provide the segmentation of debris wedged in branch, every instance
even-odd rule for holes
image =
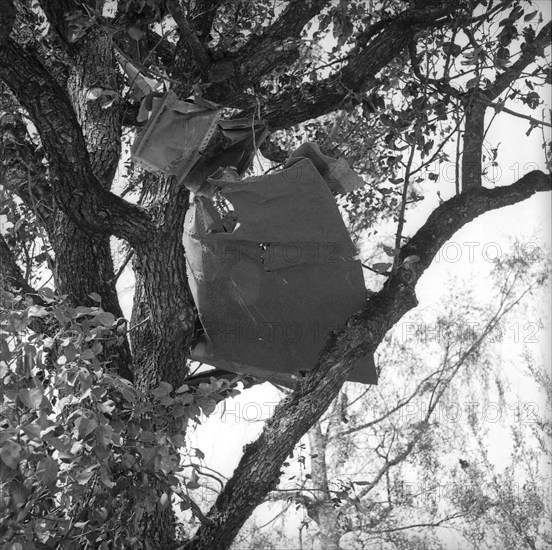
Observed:
[[[523,201],[537,192],[552,190],[551,177],[542,172],[534,170],[512,185],[493,189],[477,189],[455,197],[439,206],[430,216],[424,225],[402,249],[400,254],[401,264],[385,288],[371,297],[366,308],[349,319],[346,328],[333,334],[321,355],[318,365],[296,388],[293,393],[279,404],[257,440],[246,446],[244,454],[232,477],[208,514],[213,523],[199,528],[192,540],[185,546],[185,550],[207,550],[215,545],[222,550],[228,548],[239,530],[253,511],[277,485],[281,464],[313,423],[319,419],[335,397],[353,366],[356,357],[376,349],[388,331],[403,315],[417,304],[414,290],[416,282],[431,262],[438,250],[455,232],[483,213]]]

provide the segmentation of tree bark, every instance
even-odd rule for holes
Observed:
[[[312,506],[312,512],[319,530],[319,536],[321,547],[328,550],[340,550],[339,542],[343,532],[339,527],[338,516],[338,512],[331,499],[330,488],[328,482],[328,472],[326,460],[326,442],[319,422],[316,422],[308,432],[309,446],[311,457],[311,471],[313,491],[316,495],[315,503]]]
[[[108,235],[112,234],[136,244],[146,239],[150,228],[150,220],[147,214],[139,207],[123,200],[104,189],[92,169],[83,134],[67,95],[36,57],[8,38],[0,49],[0,76],[35,123],[52,169],[59,177],[53,180],[55,198],[61,209],[87,233]]]
[[[462,181],[461,187],[462,191],[466,191],[476,188],[482,184],[482,153],[485,130],[485,120],[486,106],[480,102],[474,97],[472,102],[466,106],[466,117],[463,141],[463,147],[461,167]]]

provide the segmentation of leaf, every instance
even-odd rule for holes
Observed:
[[[75,360],[77,355],[77,350],[74,344],[70,342],[70,344],[64,347],[64,354],[67,360],[67,361],[71,362]]]
[[[84,306],[78,306],[75,311],[77,317],[90,314],[93,312],[92,308]]]
[[[93,359],[94,359],[95,355],[92,349],[86,349],[81,353],[80,358],[83,360],[89,361]]]
[[[162,381],[157,388],[151,391],[154,396],[159,398],[167,396],[172,390],[173,389],[171,384]]]
[[[205,454],[198,448],[194,448],[193,450],[195,451],[196,457],[200,459],[201,460],[205,458]]]
[[[56,460],[50,457],[44,458],[46,459],[41,460],[38,466],[38,472],[43,482],[49,485],[53,484],[57,481],[58,473],[58,464]]]
[[[479,81],[479,77],[477,76],[468,81],[466,84],[466,89],[470,89],[475,87],[478,83]]]
[[[104,425],[100,425],[102,426],[97,426],[95,430],[96,438],[101,447],[106,447],[112,442],[113,428],[110,426]]]
[[[76,480],[79,485],[83,485],[87,484],[94,473],[94,470],[98,467],[96,464],[77,473],[75,477]]]
[[[85,29],[81,25],[75,24],[71,24],[68,28],[66,36],[68,42],[72,44],[76,42],[85,35]]]
[[[456,57],[461,54],[462,49],[460,45],[450,42],[444,42],[442,46],[443,46],[443,52],[447,55],[451,54],[450,55],[454,57]]]
[[[113,314],[109,312],[100,312],[96,317],[96,321],[104,326],[109,327],[110,329],[115,322],[115,318]]]
[[[400,249],[395,248],[387,246],[388,245],[382,245],[382,247],[384,251],[388,256],[393,257],[399,254],[400,253]]]
[[[0,433],[0,444],[1,444],[10,439],[17,433],[17,429],[15,428],[9,428],[7,429],[3,429]]]
[[[139,41],[144,35],[144,31],[135,26],[130,26],[127,30],[128,35],[133,39],[137,41]]]
[[[89,419],[85,417],[81,417],[80,421],[78,423],[78,428],[80,437],[84,439],[88,435],[94,431],[98,425],[96,419]]]
[[[106,98],[102,96],[101,103],[101,108],[103,109],[107,109],[111,107],[114,103],[115,101],[115,97],[107,98]]]
[[[524,16],[524,21],[526,21],[526,22],[531,20],[538,14],[538,10],[535,11]]]
[[[24,404],[28,407],[32,409],[38,409],[42,400],[44,393],[41,388],[30,388],[28,389],[21,389],[18,393],[19,397]]]
[[[10,468],[15,469],[18,467],[23,451],[23,447],[16,443],[12,441],[7,441],[0,450],[0,457],[3,462]]]
[[[7,342],[4,338],[0,338],[0,360],[4,361],[7,363],[9,363],[12,357],[12,353]]]
[[[145,466],[147,467],[150,462],[154,459],[157,453],[157,451],[156,447],[139,447],[138,449],[141,454],[142,455]]]
[[[95,87],[89,89],[85,97],[86,101],[94,101],[98,99],[102,96],[103,92],[103,89],[99,87]]]
[[[390,267],[391,269],[392,264],[387,262],[383,262],[385,263],[377,263],[372,266],[372,269],[378,273],[383,274],[387,272]]]
[[[42,306],[32,305],[34,306],[29,307],[28,312],[28,317],[34,317],[43,318],[48,316],[48,312],[46,308]]]
[[[216,409],[217,403],[213,399],[207,398],[208,399],[203,399],[200,405],[203,413],[207,416],[211,415]]]
[[[116,483],[109,479],[107,471],[104,469],[101,470],[100,479],[101,481],[106,487],[111,488],[115,487]]]
[[[26,435],[31,439],[33,439],[39,441],[41,440],[41,433],[42,429],[39,425],[35,423],[31,423],[21,428]]]
[[[100,303],[101,301],[102,300],[100,295],[94,292],[91,293],[87,295],[96,302]]]

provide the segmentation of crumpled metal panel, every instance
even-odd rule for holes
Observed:
[[[289,166],[298,159],[303,158],[307,158],[311,160],[323,178],[333,194],[339,194],[345,192],[349,192],[364,186],[365,182],[349,165],[345,159],[341,158],[335,159],[322,154],[317,144],[312,142],[306,142],[293,152],[286,164],[285,167]]]
[[[176,174],[183,178],[198,159],[200,154],[207,146],[216,128],[216,124],[220,116],[220,109],[206,107],[183,101],[177,99],[173,91],[160,98],[153,98],[151,115],[145,127],[134,144],[132,150],[132,156],[143,168],[151,172],[164,171],[169,174]]]
[[[264,123],[243,119],[220,121],[221,111],[218,105],[198,97],[194,97],[194,102],[178,100],[174,92],[169,91],[162,97],[148,97],[144,101],[151,102],[150,114],[147,123],[133,145],[132,156],[135,161],[146,170],[152,172],[164,172],[169,175],[174,175],[195,193],[204,194],[208,196],[214,192],[214,187],[207,182],[207,178],[220,167],[234,166],[241,175],[249,165],[255,150],[264,139],[268,133]]]
[[[231,232],[226,231],[218,213],[207,197],[197,197],[187,215],[183,240],[186,251],[191,289],[206,335],[193,351],[192,358],[230,371],[246,373],[289,386],[296,375],[313,367],[331,331],[342,327],[351,315],[365,306],[366,297],[361,264],[354,257],[356,252],[327,183],[311,159],[304,157],[293,157],[283,170],[263,176],[232,182],[232,177],[220,182],[221,192],[234,207],[238,223]],[[371,353],[357,364],[349,380],[373,384],[378,382]]]

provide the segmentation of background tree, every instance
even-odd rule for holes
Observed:
[[[101,511],[99,517],[88,517],[85,512],[49,501],[42,506],[20,497],[10,511],[9,541],[33,537],[30,520],[45,522],[42,543],[103,545],[114,532],[116,546],[172,547],[175,536],[171,494],[178,495],[183,507],[193,507],[180,477],[177,456],[186,422],[174,427],[174,405],[187,421],[235,390],[225,377],[205,385],[185,385],[188,372],[187,354],[193,335],[196,316],[187,281],[181,234],[190,192],[173,180],[134,173],[122,182],[114,180],[127,137],[137,125],[138,104],[117,63],[121,52],[149,78],[166,81],[183,98],[193,91],[228,108],[228,114],[265,120],[274,135],[261,150],[266,157],[280,163],[297,141],[313,137],[332,155],[347,154],[368,180],[366,188],[349,197],[350,217],[364,220],[355,229],[368,228],[376,210],[397,220],[398,229],[388,262],[373,268],[384,275],[385,284],[343,328],[332,335],[315,368],[280,405],[256,442],[247,446],[240,464],[206,516],[194,508],[202,523],[186,548],[227,548],[253,510],[277,484],[282,464],[300,439],[329,407],[358,357],[376,350],[390,328],[416,304],[415,285],[442,245],[460,228],[484,212],[522,201],[537,192],[550,190],[550,176],[533,170],[510,185],[490,189],[482,187],[484,118],[487,109],[517,114],[503,103],[512,94],[535,109],[540,105],[539,86],[550,81],[550,68],[539,64],[550,37],[550,22],[544,22],[530,2],[506,1],[357,2],[291,1],[275,8],[272,2],[164,1],[79,2],[75,0],[37,1],[0,1],[0,78],[4,84],[1,97],[3,213],[12,224],[2,248],[2,280],[34,301],[33,307],[17,311],[23,305],[13,292],[4,297],[9,309],[4,340],[9,427],[1,454],[15,488],[59,492],[54,480],[63,457],[88,456],[80,465],[64,470],[69,486],[79,489],[73,499]],[[436,209],[421,229],[407,241],[402,234],[406,204],[416,199],[415,180],[421,173],[413,161],[444,158],[444,143],[459,131],[463,132],[462,162],[457,171],[457,194]],[[112,237],[123,241],[132,255],[136,289],[130,326],[124,321],[115,286],[121,264],[115,268],[110,245]],[[75,434],[61,433],[71,424],[70,391],[95,412],[97,426],[74,424]],[[61,304],[52,293],[27,286],[49,267]],[[55,425],[39,424],[40,432],[22,433],[21,419],[31,425],[54,411],[55,404],[62,409]],[[29,334],[38,319],[46,319],[55,336],[53,345],[44,329],[32,344]],[[65,370],[88,370],[76,383]],[[531,128],[550,123],[525,115]],[[38,376],[38,371],[50,371],[60,365],[62,373]],[[103,504],[118,501],[116,517]],[[521,78],[527,83],[528,92],[514,88]],[[40,453],[23,438],[45,445]],[[73,438],[82,439],[84,451],[74,448]],[[100,481],[88,485],[93,473]]]

